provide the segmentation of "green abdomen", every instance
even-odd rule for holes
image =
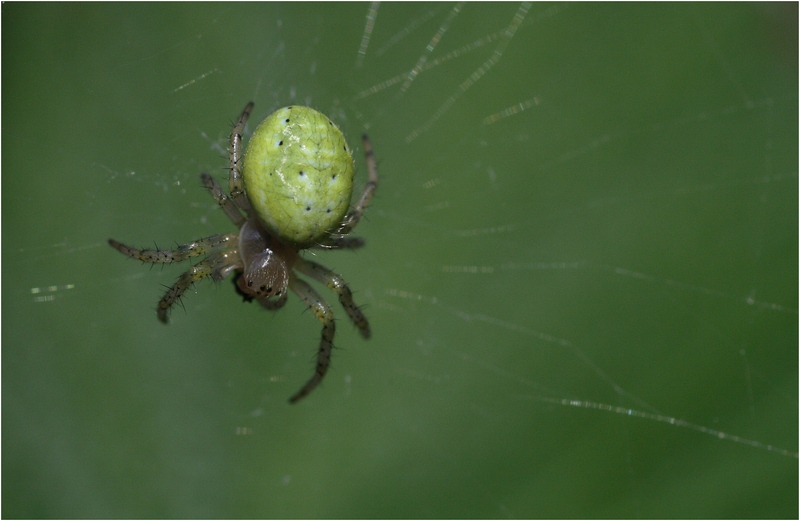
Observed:
[[[251,137],[245,154],[243,172],[246,193],[257,215],[271,233],[297,246],[310,246],[326,238],[329,232],[339,224],[349,209],[354,175],[352,156],[342,133],[326,116],[311,108],[299,106],[291,106],[277,110],[260,124]]]

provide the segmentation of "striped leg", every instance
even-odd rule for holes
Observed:
[[[310,309],[323,324],[322,335],[318,351],[316,368],[314,374],[302,388],[289,399],[290,403],[296,403],[307,395],[318,386],[327,372],[330,364],[335,328],[334,316],[330,307],[310,285],[295,277],[290,277],[289,286]]]
[[[347,284],[342,277],[329,269],[317,263],[303,259],[299,259],[295,265],[295,269],[304,274],[324,284],[339,295],[339,300],[352,321],[359,329],[364,338],[369,338],[371,333],[367,319],[353,300],[352,293]]]

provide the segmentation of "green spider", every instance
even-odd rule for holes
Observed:
[[[278,110],[266,118],[251,136],[246,153],[242,159],[242,132],[254,106],[252,101],[244,108],[230,135],[228,196],[213,177],[206,173],[200,174],[203,184],[228,217],[239,229],[238,233],[219,234],[181,245],[172,250],[132,248],[109,238],[111,246],[127,256],[151,263],[172,263],[203,255],[209,255],[180,276],[159,301],[157,311],[159,320],[167,324],[169,310],[194,283],[207,277],[219,281],[234,273],[236,287],[246,300],[256,300],[266,309],[275,310],[286,304],[289,288],[310,308],[323,325],[314,376],[288,401],[295,403],[310,393],[323,379],[329,368],[335,330],[333,310],[310,285],[295,274],[302,274],[324,284],[337,293],[341,304],[364,338],[370,338],[368,321],[353,300],[351,291],[342,277],[322,265],[300,257],[300,251],[310,248],[357,248],[365,245],[362,239],[348,236],[362,216],[377,187],[378,179],[376,162],[370,142],[365,134],[362,138],[369,179],[354,207],[350,206],[353,187],[354,165],[350,150],[341,131],[324,115],[308,107],[290,106]]]

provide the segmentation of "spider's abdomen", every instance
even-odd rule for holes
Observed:
[[[324,115],[313,109],[301,106],[290,106],[278,110],[266,118],[257,128],[250,139],[244,158],[243,176],[246,193],[257,215],[271,233],[297,246],[309,246],[322,240],[343,218],[349,209],[354,175],[354,165],[350,150],[341,131]]]

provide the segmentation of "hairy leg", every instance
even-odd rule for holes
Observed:
[[[289,399],[290,403],[295,403],[303,398],[316,388],[323,379],[329,368],[335,330],[334,316],[329,306],[312,287],[305,282],[295,277],[290,277],[289,286],[310,309],[323,324],[321,340],[318,351],[316,367],[314,374],[302,388]]]

